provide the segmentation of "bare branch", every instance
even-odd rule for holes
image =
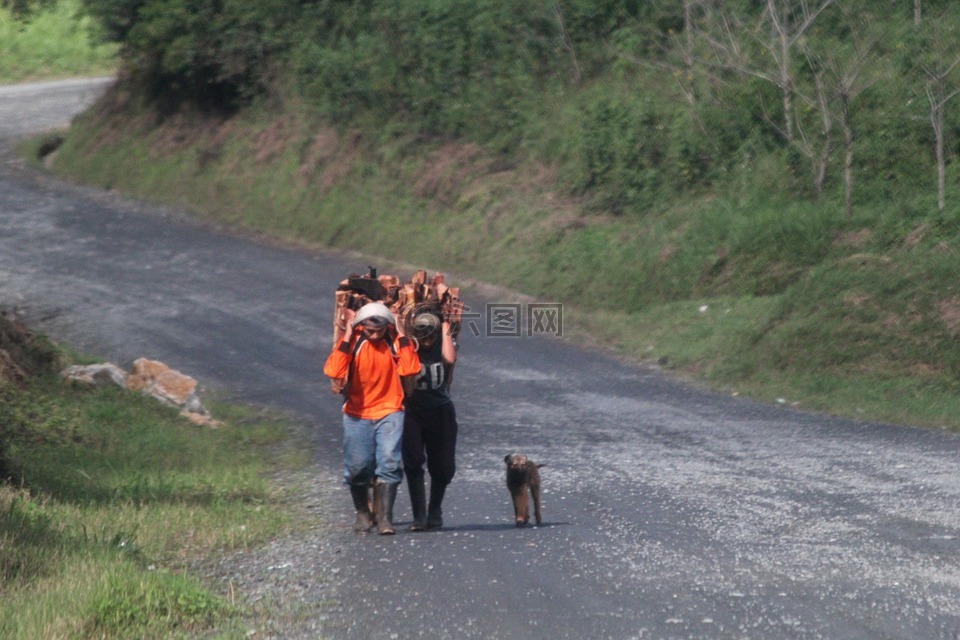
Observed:
[[[563,46],[570,56],[572,63],[574,75],[574,84],[579,85],[581,81],[582,75],[579,63],[574,46],[565,28],[562,12],[558,2],[554,1],[552,5],[553,12],[558,25]]]

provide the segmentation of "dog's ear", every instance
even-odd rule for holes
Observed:
[[[536,466],[538,469],[543,467],[547,465],[543,464],[536,464]]]
[[[511,462],[512,455],[506,455],[504,459],[504,461],[508,466]]]

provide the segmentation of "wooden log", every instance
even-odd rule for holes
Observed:
[[[406,281],[402,281],[398,276],[390,274],[377,275],[376,270],[372,268],[366,275],[351,274],[340,283],[335,292],[335,301],[333,317],[333,342],[334,348],[350,332],[349,318],[364,305],[370,302],[383,302],[396,315],[399,332],[410,333],[414,316],[426,311],[432,312],[451,323],[451,333],[456,337],[459,332],[464,305],[459,297],[459,288],[448,286],[442,273],[436,273],[429,278],[426,270],[418,270]]]

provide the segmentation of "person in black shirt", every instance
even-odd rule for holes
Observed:
[[[414,336],[418,342],[418,354],[421,364],[414,391],[406,400],[402,445],[403,462],[414,516],[409,531],[418,531],[442,527],[442,503],[445,492],[455,473],[455,452],[458,426],[454,404],[450,392],[450,384],[458,346],[451,332],[451,324],[430,311],[418,315],[413,322]],[[426,499],[424,463],[430,476],[429,503]]]

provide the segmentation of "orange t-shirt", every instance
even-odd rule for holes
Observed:
[[[375,341],[365,340],[355,355],[353,353],[358,335],[353,335],[349,342],[343,341],[331,353],[324,366],[324,374],[335,379],[341,379],[349,374],[350,378],[343,412],[356,418],[377,420],[389,414],[403,409],[404,394],[399,377],[420,373],[420,361],[411,339],[402,336],[395,338],[396,358],[387,342],[390,337]]]

